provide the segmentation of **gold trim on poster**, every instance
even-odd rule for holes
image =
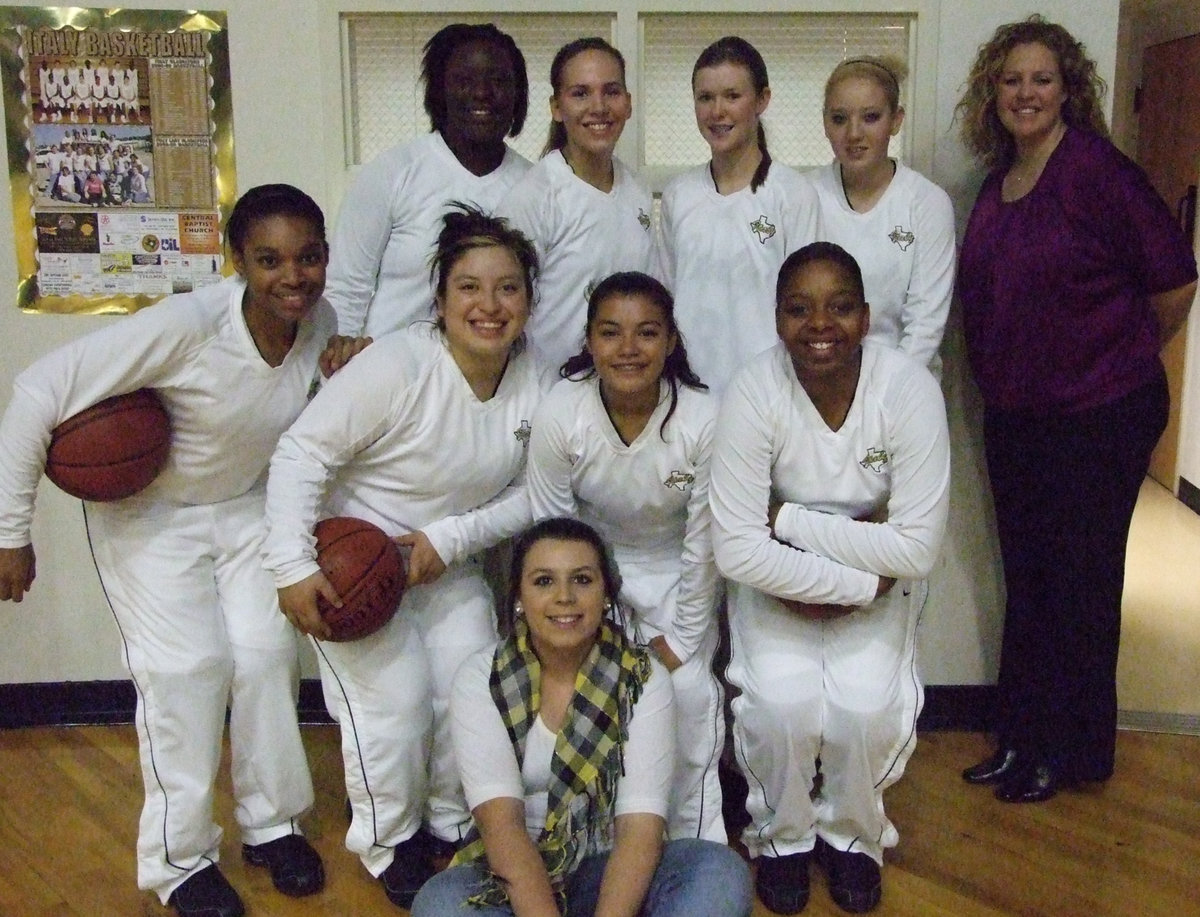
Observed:
[[[74,7],[0,7],[0,60],[18,277],[15,306],[31,313],[124,314],[149,305],[167,295],[218,281],[231,270],[223,259],[222,228],[237,196],[226,13],[182,10],[93,9]],[[55,187],[68,145],[98,158],[106,148],[116,164],[93,170],[88,159],[69,159],[62,183]],[[48,170],[59,161],[54,177]]]

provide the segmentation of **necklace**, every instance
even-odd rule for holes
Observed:
[[[1007,182],[1014,189],[1024,189],[1026,185],[1032,186],[1041,175],[1049,159],[1065,134],[1066,128],[1065,123],[1060,122],[1052,138],[1024,162],[1020,162],[1020,156],[1010,167],[1005,177]]]

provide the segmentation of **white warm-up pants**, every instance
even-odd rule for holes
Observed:
[[[359,856],[371,875],[379,876],[393,860],[393,847],[412,836],[424,821],[436,837],[456,842],[467,832],[470,816],[463,793],[451,741],[448,712],[451,683],[457,668],[472,654],[495,643],[497,638],[493,597],[475,560],[449,566],[436,583],[408,588],[392,621],[372,636],[344,643],[316,642],[326,705],[341,727],[343,760],[352,818],[345,846]]]
[[[108,504],[85,504],[88,532],[101,581],[117,622],[137,697],[136,722],[145,795],[138,840],[138,884],[156,892],[163,902],[189,875],[217,861],[222,831],[213,821],[213,799],[227,704],[229,708],[235,814],[244,844],[261,844],[299,831],[293,820],[313,804],[313,790],[295,715],[299,674],[295,631],[278,610],[275,586],[262,567],[263,493],[259,490],[214,505],[178,505],[133,498]]]
[[[682,665],[671,674],[676,700],[677,722],[677,764],[672,788],[667,829],[669,839],[698,838],[725,845],[727,838],[724,823],[718,765],[725,738],[725,728],[722,690],[712,669],[717,640],[715,625],[696,652]]]
[[[725,739],[725,728],[722,689],[712,669],[719,634],[714,613],[699,647],[671,676],[676,700],[677,762],[672,787],[667,826],[669,839],[700,838],[722,844],[727,842],[722,809],[722,797],[718,766]],[[643,645],[662,631],[642,620],[637,608],[652,608],[660,613],[665,609],[653,608],[666,595],[671,606],[679,578],[677,558],[665,564],[652,561],[636,562],[622,558],[619,562],[622,578],[622,602],[634,609],[628,629],[631,638]]]
[[[732,702],[735,749],[749,786],[747,806],[752,822],[742,837],[751,855],[781,856],[811,850],[818,836],[835,849],[865,853],[882,864],[882,849],[897,844],[898,833],[883,811],[883,791],[900,777],[916,743],[916,721],[924,698],[915,662],[915,634],[926,591],[924,582],[899,581],[887,596],[840,618],[816,622],[790,611],[767,595],[739,584],[730,586],[731,659],[728,680],[743,692]],[[813,794],[819,759],[821,779],[817,793]]]

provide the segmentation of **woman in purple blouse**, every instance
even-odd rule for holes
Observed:
[[[1103,781],[1113,772],[1116,722],[1116,670],[1126,541],[1137,494],[1167,417],[1168,395],[1159,350],[1185,320],[1196,289],[1196,263],[1189,244],[1143,172],[1110,143],[1099,100],[1105,88],[1083,47],[1065,29],[1037,16],[1001,27],[979,52],[958,108],[965,145],[991,171],[975,204],[963,243],[958,286],[964,309],[969,358],[985,404],[984,431],[1007,593],[995,721],[998,743],[995,753],[962,773],[969,783],[995,784],[995,797],[1006,802],[1037,802],[1081,781]]]

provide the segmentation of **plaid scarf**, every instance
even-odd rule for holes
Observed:
[[[648,651],[631,643],[621,631],[604,619],[595,644],[576,676],[575,689],[564,725],[557,736],[551,767],[546,819],[537,844],[565,916],[565,881],[585,857],[612,849],[614,812],[618,779],[623,773],[623,746],[628,737],[628,725],[634,706],[651,671]],[[518,617],[513,635],[497,647],[489,682],[491,693],[519,760],[523,763],[527,736],[540,708],[540,662],[530,644],[528,624]],[[484,846],[476,827],[472,827],[466,847],[453,859],[455,864],[478,862],[485,866],[485,878],[480,892],[467,899],[475,907],[506,905],[508,897],[501,879],[486,869]]]

